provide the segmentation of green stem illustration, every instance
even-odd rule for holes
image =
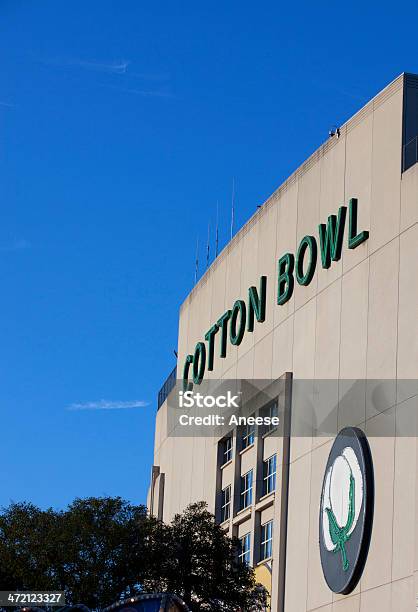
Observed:
[[[344,571],[347,571],[349,567],[349,565],[346,552],[345,543],[343,540],[339,545],[340,550],[341,552],[342,562],[342,566]]]
[[[349,540],[351,535],[349,532],[354,522],[355,508],[355,482],[351,473],[350,477],[349,500],[349,505],[347,521],[346,525],[342,527],[339,526],[334,513],[331,508],[325,508],[328,517],[329,525],[329,531],[331,539],[335,547],[332,552],[341,551],[342,569],[346,572],[349,568],[349,564],[345,544]]]

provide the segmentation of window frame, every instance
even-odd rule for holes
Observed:
[[[227,485],[226,487],[221,490],[221,523],[225,522],[231,518],[231,485]],[[226,492],[229,492],[229,497],[226,502]]]
[[[245,425],[242,431],[241,438],[241,450],[246,450],[244,449],[248,448],[254,444],[255,434],[255,424],[253,425]],[[250,415],[253,416],[255,415]]]
[[[267,417],[271,418],[279,416],[278,404],[278,400],[276,399],[263,408],[261,412],[262,412],[263,417]],[[276,429],[277,429],[277,425],[264,425],[264,434],[262,435],[267,435]]]
[[[276,490],[277,472],[277,453],[275,453],[263,461],[263,496],[270,494]],[[274,460],[274,468],[272,472],[269,471],[271,463],[270,464],[271,460]]]
[[[253,497],[253,469],[251,469],[241,476],[240,487],[240,510],[243,510],[247,508],[252,505]],[[248,477],[251,473],[251,481],[248,487]]]
[[[251,531],[239,538],[240,546],[240,550],[238,556],[239,562],[250,566],[251,560]],[[248,544],[248,548],[244,548],[243,543]]]
[[[260,561],[264,561],[268,559],[272,558],[273,552],[273,519],[261,525],[260,538]]]
[[[223,440],[222,445],[222,459],[223,457],[222,465],[226,465],[228,462],[232,460],[233,452],[233,443],[232,436],[228,436]],[[230,446],[227,446],[229,442]]]

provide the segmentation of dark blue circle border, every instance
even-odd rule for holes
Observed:
[[[325,580],[328,586],[334,593],[347,595],[352,592],[357,585],[363,572],[369,551],[373,522],[375,489],[373,465],[371,451],[366,435],[359,427],[346,427],[339,432],[335,439],[329,454],[324,474],[322,486],[319,519],[319,540],[321,563]],[[352,537],[347,544],[351,567],[348,571],[343,571],[340,565],[336,563],[335,555],[339,554],[327,550],[323,542],[322,528],[323,529],[322,516],[323,498],[325,481],[328,470],[335,460],[347,446],[352,447],[358,459],[363,478],[363,504],[356,527],[352,533]]]

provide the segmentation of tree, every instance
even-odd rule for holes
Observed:
[[[144,581],[144,586],[149,590],[160,590],[174,593],[180,596],[192,611],[224,611],[233,612],[243,610],[264,610],[267,603],[267,594],[261,586],[256,584],[253,569],[238,560],[239,540],[230,539],[216,522],[214,516],[208,511],[206,502],[199,502],[188,506],[182,514],[177,514],[169,526],[159,526],[161,538],[154,543],[155,558],[153,565],[154,574]]]
[[[30,504],[13,504],[0,515],[0,566],[8,573],[2,579],[2,589],[53,590],[65,590],[67,603],[82,603],[93,609],[109,605],[119,598],[139,593],[139,585],[147,560],[147,550],[156,521],[147,517],[145,506],[133,506],[120,498],[103,497],[99,498],[76,499],[66,511],[58,512],[51,510],[43,511]]]
[[[12,503],[0,516],[0,590],[19,589],[57,589],[58,585],[54,571],[54,537],[58,530],[57,521],[60,516],[51,509],[44,511],[29,503]]]
[[[93,609],[103,608],[120,599],[135,595],[142,591],[162,591],[175,593],[185,601],[192,611],[237,612],[244,609],[263,610],[266,602],[266,594],[255,582],[253,569],[238,562],[238,541],[227,537],[203,502],[191,505],[181,514],[176,515],[169,525],[147,515],[145,507],[132,505],[118,497],[91,498],[77,499],[64,511],[42,510],[30,503],[12,504],[0,513],[0,590],[63,590],[68,604],[84,604]]]
[[[98,498],[76,499],[63,515],[61,535],[59,539],[62,563],[58,571],[59,581],[65,588],[71,603],[83,603],[93,609],[113,603],[117,599],[138,593],[147,562],[148,550],[151,540],[151,535],[155,522],[147,516],[145,507],[132,505],[118,497],[114,498]]]

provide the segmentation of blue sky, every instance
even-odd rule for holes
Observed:
[[[401,71],[418,71],[417,5],[376,3],[182,2],[155,3],[133,0],[45,1],[2,0],[0,7],[0,161],[1,206],[0,243],[0,403],[2,414],[0,505],[27,499],[41,506],[63,507],[76,496],[118,494],[136,503],[145,502],[152,457],[154,419],[158,389],[175,364],[178,307],[193,285],[196,236],[205,244],[208,222],[214,223],[219,199],[221,245],[227,241],[232,176],[236,183],[236,226],[240,226],[275,188],[326,138],[330,126],[342,123]]]

